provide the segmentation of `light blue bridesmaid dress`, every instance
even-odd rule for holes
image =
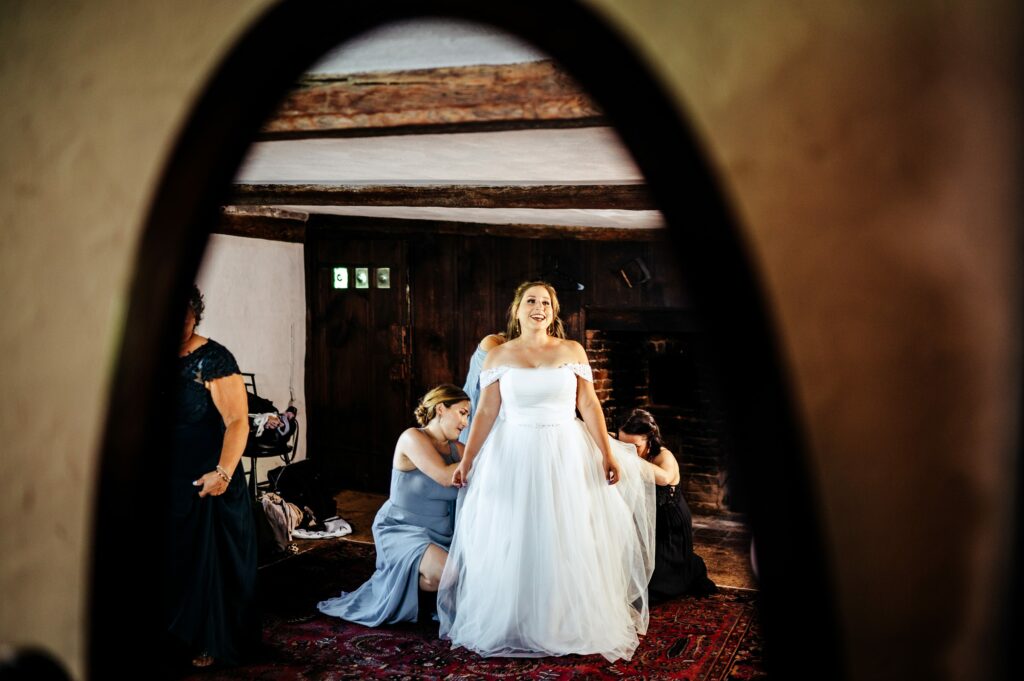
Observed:
[[[376,515],[372,528],[376,549],[376,570],[369,580],[356,590],[318,603],[319,612],[370,627],[417,620],[419,607],[418,592],[420,561],[429,544],[435,544],[447,551],[450,547],[454,524],[454,510],[458,489],[442,486],[418,469],[407,471],[392,469],[390,496]],[[459,460],[455,442],[449,442],[450,454],[443,457],[447,465]]]
[[[459,440],[463,445],[467,444],[472,420],[480,395],[479,379],[481,370],[487,355],[487,351],[483,349],[478,345],[470,360],[469,368],[465,384],[463,388],[464,392],[469,396],[471,403],[470,415],[468,419],[467,426],[459,435]]]

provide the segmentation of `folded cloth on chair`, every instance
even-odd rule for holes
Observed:
[[[254,437],[259,438],[263,436],[265,429],[269,426],[277,429],[281,421],[279,415],[273,412],[252,414],[248,415],[251,420],[251,426],[256,428]]]

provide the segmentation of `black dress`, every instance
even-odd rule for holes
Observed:
[[[238,365],[228,349],[211,340],[178,361],[176,418],[173,436],[171,473],[166,491],[168,514],[164,592],[167,631],[193,655],[204,650],[220,663],[236,664],[259,642],[260,625],[254,609],[257,563],[255,527],[241,462],[236,469],[224,494],[200,498],[193,482],[218,466],[225,429],[222,418],[203,382],[239,373]]]
[[[652,603],[660,602],[686,594],[701,596],[716,592],[717,588],[707,575],[706,566],[702,558],[693,552],[693,539],[692,516],[678,485],[659,485],[656,489],[657,508],[656,513],[655,568],[649,586],[649,596]]]

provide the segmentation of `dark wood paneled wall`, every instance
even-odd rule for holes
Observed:
[[[483,236],[425,235],[410,238],[409,263],[412,294],[413,391],[419,394],[439,382],[463,383],[469,359],[481,337],[505,329],[507,309],[517,285],[527,279],[546,278],[555,285],[561,306],[561,315],[569,337],[582,342],[587,308],[651,308],[674,309],[685,307],[688,303],[666,242],[591,242],[574,240],[522,239]],[[636,258],[642,258],[652,275],[648,284],[627,286],[618,270]],[[576,281],[584,285],[583,291],[573,290]]]
[[[518,283],[530,279],[545,278],[557,288],[567,336],[583,343],[588,309],[605,319],[609,311],[629,309],[665,310],[674,316],[688,304],[668,243],[647,238],[636,241],[590,241],[578,239],[528,238],[436,232],[426,220],[418,227],[405,220],[401,230],[389,230],[380,222],[368,223],[366,230],[349,225],[341,231],[311,215],[306,234],[308,291],[311,297],[307,386],[310,456],[323,457],[327,469],[343,486],[385,493],[394,441],[403,429],[414,425],[412,414],[417,399],[430,388],[444,381],[463,385],[470,357],[482,337],[505,329],[506,312]],[[378,267],[383,264],[403,269],[392,274],[394,287],[389,293],[371,288],[340,293],[331,289],[330,274],[333,265]],[[378,329],[373,320],[386,312],[402,322]],[[379,392],[407,394],[406,405],[374,396]],[[639,283],[637,259],[641,259],[651,278],[645,283]],[[338,305],[356,305],[362,314],[344,312]],[[360,432],[358,450],[352,450],[352,432]],[[362,310],[367,306],[386,306],[388,310]],[[360,344],[356,332],[371,334]],[[628,285],[621,271],[625,269],[632,286]],[[395,372],[399,363],[408,370]]]

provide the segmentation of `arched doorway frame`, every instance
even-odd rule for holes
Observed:
[[[153,532],[153,515],[135,511],[152,507],[166,460],[166,446],[150,435],[165,427],[172,362],[186,293],[196,275],[207,239],[240,162],[264,122],[303,71],[327,51],[362,32],[393,21],[430,16],[479,21],[516,35],[552,56],[601,106],[644,174],[650,191],[666,218],[682,275],[711,340],[738,472],[744,485],[753,533],[757,541],[761,584],[760,602],[769,671],[780,676],[812,671],[817,678],[838,678],[842,668],[834,585],[806,448],[773,322],[745,241],[705,155],[676,106],[623,36],[580,1],[489,3],[470,0],[379,0],[375,4],[284,0],[259,17],[220,64],[195,105],[167,163],[143,231],[130,293],[125,333],[113,384],[99,471],[89,611],[89,670],[91,678],[106,678],[118,670],[151,663],[155,634],[159,632],[158,602],[140,614],[137,596],[154,592],[152,573],[135,565],[153,565],[160,549],[160,532]]]

